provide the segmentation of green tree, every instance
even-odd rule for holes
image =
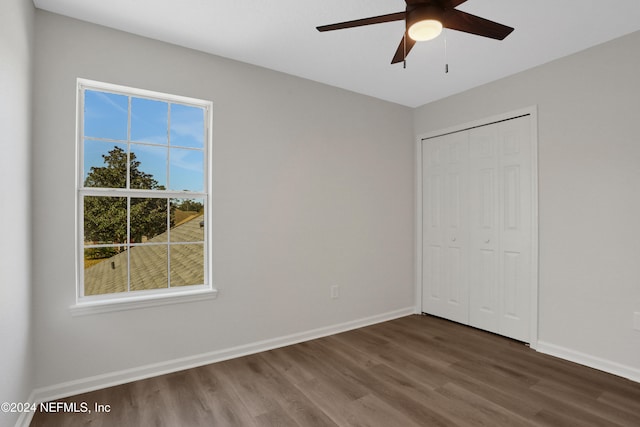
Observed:
[[[127,170],[127,154],[122,148],[116,146],[106,155],[102,155],[106,166],[100,167],[91,167],[90,171],[85,180],[84,187],[90,187],[113,188],[126,188]],[[130,184],[132,189],[165,189],[164,186],[160,186],[152,175],[139,170],[140,162],[136,160],[135,152],[131,152],[129,161],[130,165]]]
[[[200,212],[204,209],[204,205],[200,202],[192,199],[183,199],[178,204],[174,204],[177,209],[187,212]]]
[[[127,197],[121,197],[85,196],[84,201],[84,228],[85,240],[100,244],[127,243]],[[141,243],[145,237],[149,239],[167,231],[167,198],[139,198],[131,197],[130,208],[130,243]],[[126,188],[127,174],[127,153],[115,145],[112,150],[103,156],[105,166],[92,166],[84,182],[85,187],[114,188]],[[135,153],[131,152],[129,158],[130,188],[139,189],[164,190],[163,186],[159,185],[152,175],[139,170],[140,162],[136,160]],[[97,250],[93,256],[101,257],[109,252]]]

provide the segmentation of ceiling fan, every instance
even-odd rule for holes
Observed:
[[[468,0],[405,0],[406,8],[404,12],[400,12],[316,27],[318,31],[322,32],[356,27],[401,20],[406,20],[406,30],[391,62],[393,64],[404,61],[406,57],[417,41],[427,41],[435,38],[441,33],[443,28],[447,28],[494,39],[502,40],[512,32],[514,28],[501,24],[461,11],[454,9]]]

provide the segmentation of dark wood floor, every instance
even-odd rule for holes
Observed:
[[[521,343],[429,316],[410,316],[404,318],[300,344],[72,397],[67,402],[86,402],[91,409],[95,403],[111,405],[111,412],[84,414],[35,414],[32,426],[379,426],[391,427],[428,426],[640,426],[640,384],[535,352]]]

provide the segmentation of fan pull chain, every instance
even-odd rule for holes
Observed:
[[[448,74],[449,72],[449,68],[447,50],[447,44],[446,31],[445,29],[444,38],[444,51],[445,69],[445,74]]]
[[[403,56],[403,69],[406,69],[406,55],[407,57],[406,48],[406,40],[407,34],[405,31],[405,35],[403,37],[403,51],[404,49]]]

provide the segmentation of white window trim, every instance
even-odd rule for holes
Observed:
[[[164,292],[163,294],[147,295],[143,297],[134,296],[124,297],[119,297],[116,299],[110,299],[104,298],[100,300],[92,301],[87,301],[73,305],[68,308],[73,316],[78,316],[121,311],[166,305],[208,300],[217,298],[218,292],[216,289],[210,289],[198,290],[200,291]]]
[[[75,284],[76,294],[76,302],[68,308],[73,316],[103,313],[213,299],[217,297],[218,291],[213,287],[212,260],[212,174],[211,170],[212,132],[213,102],[192,98],[78,78],[76,96],[76,159],[75,232],[76,250],[75,254],[76,272]],[[84,256],[84,244],[82,240],[83,214],[80,210],[80,199],[83,192],[92,193],[96,188],[81,192],[83,179],[83,168],[81,157],[84,138],[83,131],[83,100],[82,93],[84,89],[97,90],[137,97],[156,99],[164,101],[199,106],[206,109],[205,126],[205,190],[207,204],[205,210],[205,218],[207,226],[205,230],[205,284],[155,290],[131,291],[124,293],[84,296],[81,287],[84,265],[82,261]],[[166,191],[167,197],[184,197],[185,193]],[[97,189],[97,193],[121,192],[121,189]],[[128,191],[131,196],[136,193],[134,189]]]

